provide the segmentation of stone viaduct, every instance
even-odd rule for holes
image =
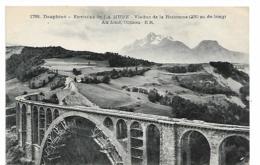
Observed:
[[[66,131],[73,127],[78,127],[75,122],[67,120],[70,117],[76,116],[87,120],[96,125],[93,131],[93,137],[102,150],[107,156],[111,163],[116,165],[123,164],[127,165],[132,164],[138,164],[147,165],[151,159],[161,165],[190,165],[190,155],[189,140],[191,132],[197,132],[204,136],[208,143],[210,149],[209,154],[209,165],[224,165],[224,161],[225,154],[222,147],[226,139],[230,137],[237,136],[241,137],[249,141],[249,127],[245,126],[227,125],[217,124],[198,121],[194,121],[183,119],[177,119],[154,115],[129,112],[107,109],[103,109],[96,107],[63,106],[41,102],[41,96],[37,94],[23,95],[16,98],[16,123],[19,145],[23,147],[25,151],[27,160],[32,162],[37,165],[45,164],[46,159],[55,159],[59,158],[59,154],[55,152],[55,144],[59,144],[60,137],[66,134]],[[155,152],[153,157],[149,157],[147,153],[152,152],[149,143],[149,138],[154,138],[156,142],[153,148]]]

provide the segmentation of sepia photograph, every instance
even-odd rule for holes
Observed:
[[[5,132],[6,146],[6,165],[249,165],[250,155],[249,120],[250,112],[249,43],[249,7],[165,7],[137,6],[133,7],[93,6],[6,6],[5,23],[5,73],[5,107],[6,128]]]

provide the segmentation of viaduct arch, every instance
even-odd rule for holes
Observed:
[[[105,127],[102,122],[95,118],[85,113],[80,112],[74,113],[76,112],[69,112],[65,113],[56,118],[51,124],[47,130],[43,139],[40,146],[41,150],[40,151],[40,158],[39,158],[37,163],[35,164],[39,165],[41,164],[44,146],[46,143],[46,139],[47,141],[48,137],[55,127],[69,117],[81,117],[90,121],[94,123],[96,127],[102,131],[110,140],[113,146],[115,146],[117,154],[119,154],[116,156],[121,157],[119,158],[123,160],[120,160],[124,164],[128,163],[127,162],[126,158],[126,154],[122,147],[117,141],[108,128]],[[114,159],[108,154],[110,153],[106,153],[108,157],[111,157],[110,160],[111,160],[111,164],[116,164],[120,162],[115,162],[119,160],[112,160]],[[102,144],[97,144],[102,148],[103,148]]]
[[[207,141],[209,148],[209,165],[223,165],[223,153],[222,146],[224,141],[230,137],[242,137],[249,141],[249,127],[245,126],[230,125],[226,125],[181,119],[170,118],[161,116],[143,114],[139,113],[126,112],[108,109],[102,109],[94,107],[69,107],[45,103],[41,102],[35,94],[22,96],[16,98],[17,104],[17,132],[19,141],[19,145],[25,148],[26,158],[35,164],[40,165],[44,147],[49,136],[57,125],[61,125],[68,117],[75,116],[84,118],[94,123],[98,130],[101,130],[115,148],[117,155],[123,161],[110,161],[114,164],[138,164],[145,165],[153,163],[162,165],[166,164],[179,165],[183,165],[183,151],[186,150],[186,164],[189,165],[190,154],[187,154],[190,147],[186,143],[186,149],[183,143],[193,132],[201,134]],[[158,149],[158,152],[152,153],[152,155],[157,155],[157,159],[151,160],[151,149],[148,144],[152,141],[148,138],[152,135],[155,140],[152,140]],[[40,108],[45,112],[40,114]],[[152,134],[155,130],[158,134]],[[30,100],[26,99],[29,95]],[[104,146],[101,142],[99,145]],[[44,124],[39,121],[44,121]],[[41,139],[41,133],[43,136]]]

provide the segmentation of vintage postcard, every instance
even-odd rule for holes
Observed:
[[[249,23],[249,9],[245,7],[115,7],[60,6],[50,7],[44,6],[24,7],[6,6],[6,13],[6,138],[6,164],[11,165],[176,165],[249,165]]]

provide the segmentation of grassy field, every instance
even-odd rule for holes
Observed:
[[[123,110],[128,110],[141,113],[153,114],[158,115],[167,116],[171,116],[172,112],[171,108],[167,106],[162,105],[153,103],[148,100],[147,95],[146,95],[139,93],[129,92],[122,90],[117,89],[110,86],[106,84],[100,84],[96,85],[90,84],[85,84],[77,83],[76,85],[80,92],[82,94],[86,97],[92,102],[103,108],[111,108]]]
[[[149,71],[148,71],[143,75],[145,76],[136,76],[132,78],[127,77],[123,77],[115,80],[112,80],[110,84],[115,87],[120,88],[125,85],[125,86],[132,87],[142,87],[149,90],[150,89],[156,88],[161,93],[165,93],[165,91],[169,91],[173,93],[183,93],[191,91],[187,89],[180,86],[173,80],[172,79],[172,75],[167,73],[167,72],[154,69],[153,69]]]
[[[79,69],[91,68],[96,67],[108,67],[108,61],[99,61],[89,60],[82,58],[72,57],[74,58],[62,58],[64,59],[56,58],[52,58],[43,60],[46,62],[43,64],[43,68],[44,67],[51,69],[62,71],[70,71],[74,68]]]
[[[59,75],[63,75],[71,77],[75,77],[75,76],[72,71],[73,69],[74,68],[81,71],[82,73],[83,74],[76,76],[78,77],[82,77],[85,75],[87,75],[93,73],[106,71],[110,71],[114,68],[110,67],[109,66],[108,61],[99,61],[89,60],[82,58],[73,57],[71,58],[65,58],[61,59],[57,58],[46,59],[44,60],[45,62],[42,66],[51,70],[58,70]]]
[[[48,86],[44,87],[45,88],[34,89],[30,89],[28,83],[29,82],[21,82],[15,78],[13,79],[9,79],[11,80],[6,81],[6,93],[8,96],[10,100],[7,104],[6,106],[9,107],[15,106],[15,97],[16,97],[23,94],[25,91],[29,93],[40,92],[45,92],[50,90]]]
[[[131,95],[127,93],[117,89],[113,88],[108,85],[104,84],[87,84],[77,83],[76,85],[79,90],[80,93],[82,94],[92,102],[100,106],[101,107],[108,108],[124,106],[124,105],[131,104],[138,102],[139,101],[135,98],[131,97]]]

